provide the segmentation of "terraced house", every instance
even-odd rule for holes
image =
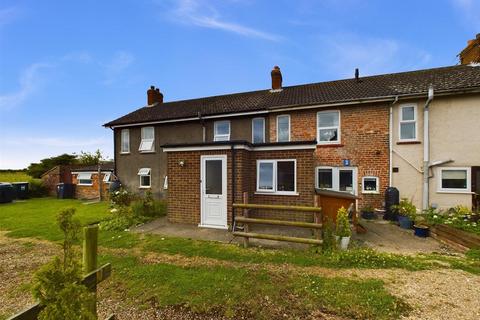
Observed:
[[[472,64],[367,77],[360,77],[358,72],[350,79],[283,87],[281,70],[275,66],[271,72],[271,88],[263,90],[180,101],[164,102],[162,93],[153,87],[148,90],[146,106],[106,124],[114,133],[116,174],[124,185],[133,191],[151,190],[156,196],[168,198],[168,216],[171,221],[196,224],[207,227],[226,228],[232,223],[232,203],[241,202],[245,191],[253,203],[312,205],[316,189],[326,189],[357,195],[357,208],[367,205],[382,208],[385,189],[389,186],[398,186],[401,195],[421,201],[423,193],[423,108],[430,95],[429,106],[431,110],[430,145],[433,157],[427,164],[427,179],[431,185],[432,200],[445,205],[468,194],[471,203],[473,187],[456,188],[471,183],[472,168],[480,165],[478,124],[480,120],[480,67]],[[311,220],[307,214],[298,214],[294,219]],[[451,160],[439,166],[435,161]],[[447,152],[451,147],[455,155],[450,157]],[[454,190],[454,197],[448,192],[451,186]]]

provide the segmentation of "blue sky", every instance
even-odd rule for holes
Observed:
[[[285,86],[351,77],[356,67],[365,75],[425,68],[457,64],[457,53],[480,31],[480,0],[383,1],[351,0],[298,0],[294,1],[240,0],[190,0],[44,1],[0,0],[0,168],[22,168],[42,158],[68,152],[93,151],[99,147],[107,156],[112,156],[112,132],[100,125],[144,105],[146,101],[146,89],[154,84],[162,90],[167,101],[268,88],[270,84],[269,72],[274,64],[281,67]]]

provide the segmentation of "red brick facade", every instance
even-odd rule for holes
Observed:
[[[91,177],[92,181],[92,185],[78,185],[77,174],[72,174],[72,183],[76,185],[75,188],[75,198],[80,199],[96,199],[100,197],[99,190],[99,186],[98,173],[93,173]],[[102,195],[103,199],[108,199],[109,193],[109,184],[102,181]],[[104,175],[103,172],[101,175],[102,179]]]
[[[340,110],[340,143],[335,145],[318,145],[314,157],[314,166],[324,166],[341,167],[344,159],[350,159],[350,167],[357,167],[357,187],[359,198],[359,208],[366,205],[370,205],[374,207],[382,207],[384,199],[383,192],[388,186],[389,180],[389,107],[384,105],[367,105],[359,106],[323,109],[321,110]],[[307,110],[290,112],[291,132],[291,141],[311,140],[317,138],[317,113],[320,109]],[[379,178],[379,194],[362,194],[362,180],[363,176],[375,176]],[[276,120],[277,114],[270,114],[270,133],[271,141],[276,141]]]

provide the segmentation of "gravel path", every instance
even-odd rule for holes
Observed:
[[[150,253],[141,258],[143,263],[168,263],[181,266],[200,265],[220,265],[239,268],[267,268],[273,271],[278,270],[286,272],[321,275],[331,277],[349,277],[359,279],[373,278],[383,280],[387,289],[393,294],[402,298],[414,308],[406,319],[458,319],[467,320],[480,319],[480,277],[459,270],[439,269],[413,272],[395,269],[342,269],[338,270],[316,267],[299,267],[288,265],[269,265],[241,264],[200,257],[186,257],[179,255],[169,255]],[[0,319],[19,311],[33,302],[27,285],[31,280],[32,272],[51,259],[51,257],[59,252],[59,246],[48,242],[29,239],[11,239],[0,233],[0,290]],[[131,301],[121,283],[108,280],[99,286],[98,298],[100,319],[105,318],[108,314],[115,313],[119,319],[224,319],[214,311],[210,314],[198,315],[180,306],[161,309],[157,308],[156,301]],[[311,319],[322,319],[339,320],[343,318],[317,312],[311,315]],[[120,255],[127,253],[132,254],[132,250],[110,249],[101,248],[102,251]]]

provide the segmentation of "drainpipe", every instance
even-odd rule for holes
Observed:
[[[429,205],[429,169],[430,165],[429,160],[430,153],[429,130],[429,108],[430,104],[434,97],[434,89],[431,84],[428,90],[428,98],[425,104],[424,109],[424,141],[423,164],[423,186],[422,209],[424,210],[428,209]]]
[[[392,187],[392,169],[393,165],[392,160],[393,162],[393,141],[392,143],[393,137],[393,106],[399,101],[398,96],[395,96],[395,97],[394,101],[390,104],[389,113],[389,187]]]
[[[232,184],[231,188],[232,192],[232,232],[234,232],[236,227],[235,218],[235,208],[234,210],[233,205],[235,202],[235,144],[231,144],[231,167],[232,165],[231,172],[231,176]]]

